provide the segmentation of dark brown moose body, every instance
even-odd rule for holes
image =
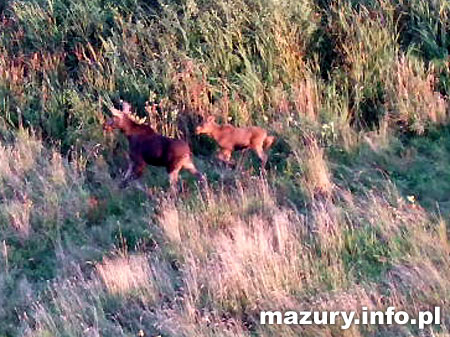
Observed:
[[[119,110],[114,108],[110,108],[113,117],[104,124],[104,131],[110,131],[114,129],[119,129],[128,137],[130,164],[122,184],[124,185],[130,181],[137,179],[141,176],[146,165],[158,166],[165,167],[169,175],[171,185],[177,182],[180,170],[185,169],[189,171],[199,179],[203,179],[203,177],[194,165],[192,158],[192,153],[189,146],[185,141],[171,138],[155,133],[153,129],[148,125],[144,124],[137,118],[131,114],[131,107],[127,102],[123,102],[123,109]]]
[[[275,137],[267,134],[267,131],[259,127],[252,127],[238,128],[228,124],[223,125],[219,125],[215,122],[214,117],[210,116],[201,125],[196,128],[196,134],[205,134],[215,139],[219,146],[220,150],[218,158],[228,163],[230,162],[232,151],[237,150],[250,149],[254,150],[260,159],[263,167],[265,166],[268,157],[266,153],[269,149],[275,140]]]

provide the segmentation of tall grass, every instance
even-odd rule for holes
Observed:
[[[432,65],[429,69],[420,61],[401,56],[397,62],[395,75],[390,92],[391,99],[389,101],[392,106],[392,117],[393,121],[414,132],[421,134],[432,124],[445,124],[448,120],[448,104],[445,97],[435,90],[437,81]]]
[[[252,331],[258,335],[269,336],[277,333],[314,335],[318,333],[315,327],[296,328],[263,326],[257,324],[259,310],[315,308],[359,311],[363,305],[377,310],[393,304],[412,313],[437,305],[444,305],[444,298],[448,295],[446,243],[438,240],[439,224],[429,217],[423,209],[410,207],[410,203],[400,197],[394,187],[388,184],[385,192],[373,191],[363,196],[353,195],[353,200],[332,203],[325,200],[313,200],[308,208],[308,216],[301,216],[290,206],[280,204],[275,198],[274,192],[265,181],[257,179],[250,185],[239,184],[230,191],[217,194],[207,190],[207,196],[193,202],[180,202],[166,197],[160,201],[160,215],[157,220],[161,246],[154,251],[151,259],[141,255],[108,258],[97,263],[96,272],[88,280],[78,271],[73,280],[57,282],[48,288],[51,296],[43,302],[37,301],[21,323],[28,336],[39,336],[43,333],[77,335],[83,331],[93,331],[97,334],[110,332],[119,335],[137,334],[140,330],[172,336],[196,334],[203,336],[235,335],[246,336]],[[138,309],[141,313],[137,317],[128,317],[126,329],[115,320],[110,320],[107,313],[111,311],[126,317],[126,311]],[[375,282],[380,278],[388,281],[389,292]],[[325,335],[336,332],[335,327],[327,327],[321,332]],[[349,336],[360,333],[356,328],[347,332]],[[176,261],[177,267],[170,266],[170,261]],[[393,327],[386,332],[394,333],[397,328]],[[420,277],[421,273],[428,275],[426,280]]]
[[[39,238],[51,237],[57,235],[60,227],[69,219],[75,224],[83,226],[84,222],[82,216],[85,212],[87,192],[82,187],[84,178],[78,171],[76,167],[70,165],[56,150],[50,151],[43,146],[42,142],[21,129],[17,135],[15,145],[5,145],[0,148],[1,166],[0,170],[2,197],[2,215],[4,224],[12,224],[12,228],[8,226],[3,226],[3,233],[13,236],[16,234],[23,239],[31,238],[35,240]]]

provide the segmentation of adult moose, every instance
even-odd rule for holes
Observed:
[[[218,157],[227,163],[230,163],[231,154],[235,150],[250,149],[254,150],[260,159],[263,168],[264,168],[268,157],[266,153],[269,149],[275,140],[275,136],[270,136],[265,129],[258,127],[245,127],[241,128],[235,127],[229,124],[221,125],[217,124],[213,116],[209,116],[203,123],[196,128],[196,135],[203,134],[210,136],[218,143],[220,150]]]
[[[122,110],[111,107],[112,117],[105,122],[103,127],[105,131],[111,131],[114,129],[119,129],[124,133],[128,140],[129,144],[129,153],[130,163],[122,184],[124,186],[131,181],[137,179],[141,176],[146,165],[165,167],[168,173],[171,186],[174,187],[177,181],[180,170],[185,169],[195,176],[199,180],[203,180],[203,175],[198,171],[193,162],[192,153],[188,144],[184,140],[170,138],[156,133],[149,124],[144,124],[142,120],[132,114],[130,104],[126,102],[122,102]]]

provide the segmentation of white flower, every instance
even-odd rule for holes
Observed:
[[[416,200],[416,199],[414,195],[411,195],[407,196],[407,200],[411,203],[414,204]]]

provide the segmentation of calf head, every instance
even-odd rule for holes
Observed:
[[[196,130],[196,134],[198,135],[203,134],[211,134],[213,130],[217,127],[217,125],[213,116],[209,116],[201,125],[197,126]]]

